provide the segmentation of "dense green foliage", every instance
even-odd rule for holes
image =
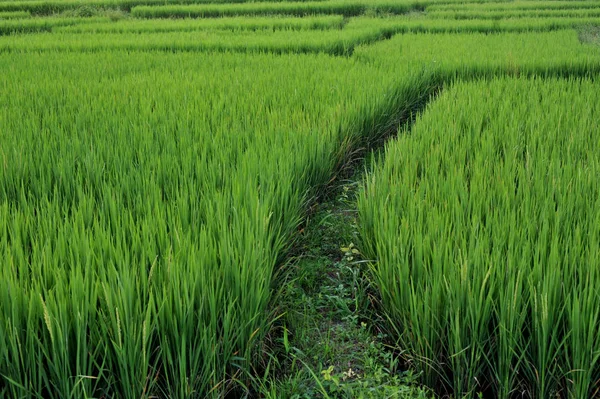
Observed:
[[[21,18],[25,18],[30,16],[29,12],[23,11],[16,11],[10,12],[12,11],[9,11],[5,12],[0,12],[0,19],[8,19]]]
[[[515,10],[511,9],[498,11],[470,10],[466,11],[433,11],[428,13],[428,17],[441,18],[470,19],[498,19],[515,18],[562,17],[568,17],[580,19],[583,18],[591,18],[600,16],[600,9],[596,8],[584,8],[580,9],[535,9]]]
[[[361,132],[373,134],[371,119],[391,102],[386,93],[397,78],[349,60],[338,60],[322,56],[294,57],[222,55],[198,56],[114,53],[97,55],[53,55],[2,58],[2,129],[1,232],[0,249],[5,267],[1,268],[0,316],[0,368],[10,397],[85,397],[106,394],[125,398],[163,391],[180,398],[228,386],[227,375],[245,379],[233,367],[244,367],[254,354],[256,342],[267,330],[266,308],[275,261],[283,254],[301,215],[304,198],[310,188],[326,182],[346,148],[361,140]]]
[[[0,2],[0,320],[0,398],[162,397],[185,398],[243,396],[259,388],[250,385],[265,371],[273,340],[275,270],[287,260],[310,200],[361,152],[381,142],[432,100],[428,110],[389,147],[385,160],[376,164],[360,200],[363,250],[373,262],[372,273],[390,331],[415,369],[436,391],[468,397],[480,391],[507,398],[515,388],[537,398],[560,392],[583,399],[597,387],[597,291],[593,288],[597,277],[596,143],[592,134],[598,101],[593,79],[600,70],[598,32],[600,3],[595,0],[570,2],[559,1],[467,2],[463,0],[323,0],[319,1],[131,0],[21,0]],[[514,313],[502,307],[518,291]],[[469,294],[470,290],[487,288],[480,298]],[[438,369],[425,359],[445,362]]]
[[[583,9],[596,8],[600,6],[600,2],[596,0],[582,1],[540,1],[534,0],[530,1],[516,0],[507,2],[486,2],[477,4],[467,2],[462,4],[458,3],[430,5],[427,9],[428,11],[449,10],[471,11],[469,10],[490,11],[528,10],[550,10]]]
[[[600,341],[597,331],[600,320],[600,186],[597,178],[600,166],[597,132],[600,98],[595,82],[588,80],[499,80],[453,85],[418,119],[413,129],[386,147],[386,161],[370,177],[359,203],[361,222],[367,253],[378,258],[375,274],[383,302],[397,330],[402,347],[407,349],[430,386],[444,387],[458,396],[470,396],[483,390],[490,397],[509,397],[513,391],[530,392],[534,397],[545,398],[568,392],[569,397],[585,398],[595,395],[600,377]]]
[[[132,16],[148,18],[183,17],[215,17],[237,15],[275,15],[280,14],[301,16],[319,14],[338,14],[348,16],[356,16],[368,12],[381,12],[399,14],[412,10],[423,9],[427,3],[416,0],[321,0],[323,1],[277,3],[271,2],[259,2],[228,4],[209,4],[153,6],[137,6],[132,9]]]
[[[57,27],[74,25],[99,22],[106,22],[107,18],[92,18],[82,19],[55,17],[50,18],[40,18],[20,19],[0,20],[0,35],[5,35],[26,33],[39,32],[49,32]]]
[[[148,51],[169,51],[173,52],[192,51],[220,51],[290,53],[319,53],[323,52],[335,55],[349,54],[356,45],[375,41],[383,37],[379,28],[360,27],[362,28],[342,30],[276,31],[263,30],[254,32],[223,30],[182,31],[149,33],[143,35],[133,32],[120,33],[104,32],[84,34],[66,32],[31,34],[18,37],[0,38],[0,52],[103,52],[109,50]]]
[[[389,40],[376,43],[370,46],[363,46],[356,49],[354,55],[366,62],[377,63],[391,68],[393,64],[404,67],[420,68],[453,77],[470,78],[503,73],[543,75],[551,74],[584,75],[599,70],[599,52],[596,46],[581,44],[576,32],[562,30],[555,32],[521,34],[517,33],[489,34],[474,33],[424,34],[410,34],[398,35]]]
[[[258,17],[254,18],[240,17],[209,19],[183,19],[174,21],[168,20],[123,20],[115,22],[101,22],[61,27],[53,30],[59,32],[82,33],[112,33],[171,32],[175,31],[184,32],[188,31],[211,30],[256,31],[269,30],[273,31],[280,30],[312,30],[341,29],[344,25],[344,17],[336,15],[322,16],[301,18],[289,17]]]
[[[141,5],[156,5],[175,4],[222,3],[235,3],[249,1],[247,0],[145,0],[49,0],[17,0],[13,1],[5,0],[0,2],[0,11],[27,11],[34,14],[45,15],[68,10],[83,10],[87,12],[94,12],[95,9],[120,9],[129,10],[133,7]],[[274,0],[273,1],[278,2],[281,0]],[[298,2],[303,0],[294,0]]]

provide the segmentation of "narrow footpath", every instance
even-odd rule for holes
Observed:
[[[429,394],[415,383],[416,377],[411,370],[406,371],[401,363],[399,354],[386,345],[388,338],[381,327],[384,321],[376,314],[376,295],[370,286],[367,260],[362,259],[358,242],[357,214],[355,196],[360,187],[364,170],[361,164],[351,178],[339,181],[322,201],[312,206],[310,216],[300,232],[300,240],[291,263],[287,265],[282,287],[276,300],[277,312],[281,317],[278,322],[279,332],[273,346],[279,349],[270,381],[262,383],[261,397],[285,399],[316,398],[428,398]]]

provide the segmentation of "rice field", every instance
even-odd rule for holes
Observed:
[[[428,385],[442,387],[460,397],[483,391],[491,397],[508,397],[515,391],[529,392],[536,397],[551,397],[562,393],[569,397],[594,397],[600,375],[600,342],[596,333],[600,309],[598,285],[599,209],[597,130],[598,102],[596,84],[588,78],[548,79],[495,79],[453,84],[416,120],[414,128],[386,147],[386,160],[368,180],[359,204],[364,237],[369,253],[380,260],[374,272],[385,308],[389,310],[403,347],[411,353]]]
[[[224,30],[248,32],[257,31],[290,31],[294,30],[311,31],[342,29],[346,23],[343,16],[339,15],[319,16],[302,18],[288,17],[259,17],[253,18],[239,17],[207,19],[183,19],[174,21],[168,20],[122,20],[107,22],[88,23],[81,25],[69,25],[57,28],[52,31],[57,32],[82,33],[147,33],[180,32],[211,30]]]
[[[285,391],[277,382],[285,370],[271,370],[279,345],[289,345],[278,334],[277,292],[281,274],[290,268],[315,199],[321,198],[351,164],[365,172],[356,204],[359,263],[372,287],[373,331],[385,331],[386,343],[432,397],[539,398],[591,398],[600,396],[600,263],[599,142],[600,4],[596,1],[343,0],[297,1],[166,0],[0,0],[0,354],[0,398],[307,398],[301,387]],[[320,397],[376,397],[366,389],[357,396],[343,396],[319,370],[313,372]],[[381,151],[364,166],[356,156],[373,148]],[[399,385],[397,397],[413,397]]]

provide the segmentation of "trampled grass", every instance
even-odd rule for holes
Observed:
[[[535,397],[567,396],[581,398],[592,397],[598,390],[600,343],[596,332],[600,318],[600,267],[598,253],[600,233],[600,188],[597,177],[600,164],[597,131],[600,99],[594,80],[503,79],[453,85],[420,117],[411,131],[405,131],[386,147],[386,159],[369,178],[359,203],[364,249],[377,262],[373,269],[384,306],[412,363],[425,372],[424,382],[461,398],[483,392],[485,396],[506,398],[516,391]]]

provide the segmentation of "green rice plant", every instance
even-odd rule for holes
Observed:
[[[600,298],[596,282],[598,277],[599,187],[596,177],[600,163],[595,135],[600,103],[594,81],[586,79],[497,79],[467,83],[454,83],[417,120],[413,128],[386,147],[386,159],[367,180],[358,202],[365,253],[377,261],[371,270],[401,347],[406,349],[410,360],[424,373],[423,382],[458,397],[486,396],[508,398],[516,392],[533,397],[551,397],[559,394],[582,398],[595,396],[600,378],[600,343],[593,332],[598,326]]]
[[[137,6],[132,8],[131,15],[140,18],[169,18],[216,17],[240,15],[291,15],[300,16],[322,14],[337,14],[347,16],[353,16],[360,15],[366,12],[376,12],[400,14],[415,10],[422,10],[428,3],[418,0],[376,0],[372,1],[356,0],[325,0],[327,1],[275,2],[263,2],[220,4],[171,5],[157,6]]]
[[[258,364],[262,341],[272,321],[267,309],[275,266],[291,246],[305,203],[314,188],[327,182],[347,151],[386,130],[388,122],[424,95],[429,80],[423,77],[404,78],[352,59],[313,55],[178,54],[154,52],[127,53],[114,51],[99,54],[57,53],[0,55],[1,74],[0,152],[0,253],[4,267],[0,269],[0,392],[8,397],[39,398],[99,397],[220,397],[241,394],[250,366]]]
[[[521,18],[502,20],[480,19],[459,20],[439,19],[432,19],[425,17],[395,17],[381,18],[357,17],[351,19],[346,26],[349,29],[370,27],[379,28],[385,37],[400,33],[457,33],[461,32],[468,33],[489,33],[549,31],[593,26],[600,23],[600,18]]]
[[[469,78],[491,76],[509,73],[515,75],[547,75],[584,76],[598,70],[598,60],[599,52],[597,46],[580,43],[577,32],[570,30],[563,30],[553,32],[513,33],[482,34],[476,33],[459,33],[437,34],[410,33],[395,36],[389,40],[378,42],[370,46],[358,46],[353,53],[355,57],[367,62],[393,68],[402,63],[410,68],[437,72],[448,77]]]
[[[304,53],[326,53],[334,55],[346,55],[351,53],[356,45],[376,41],[383,37],[379,28],[362,27],[354,29],[315,31],[264,31],[248,32],[226,31],[203,31],[152,33],[142,35],[135,33],[92,33],[86,34],[70,33],[48,33],[12,36],[0,40],[0,52],[93,52],[119,50],[136,51],[154,51],[185,52],[196,51],[243,52]]]
[[[332,176],[354,150],[387,137],[448,80],[500,74],[583,74],[599,72],[597,48],[580,44],[574,31],[521,35],[405,34],[371,46],[364,46],[408,28],[401,19],[357,18],[340,29],[311,30],[344,22],[341,16],[305,18],[232,18],[209,21],[122,21],[109,24],[106,18],[33,18],[47,33],[0,37],[0,171],[0,301],[0,396],[29,398],[110,397],[207,397],[242,396],[250,369],[259,368],[264,338],[274,317],[269,312],[274,271],[291,247],[308,198]],[[594,294],[586,292],[591,304],[581,307],[580,296],[566,294],[539,278],[546,272],[541,266],[529,275],[509,276],[467,266],[457,270],[446,266],[445,259],[465,258],[469,251],[430,239],[415,244],[420,255],[432,252],[447,278],[432,280],[436,273],[422,269],[414,281],[433,281],[424,294],[405,290],[398,294],[412,308],[400,315],[415,326],[410,336],[424,364],[442,353],[443,365],[425,379],[468,395],[488,387],[480,375],[494,375],[493,389],[507,393],[539,377],[536,389],[544,395],[562,387],[575,394],[592,390],[597,379],[596,352],[584,352],[598,341],[578,320],[595,317]],[[361,2],[363,13],[421,9],[421,2]],[[70,0],[10,2],[34,13],[75,7]],[[495,21],[415,21],[410,29],[477,29],[469,24]],[[492,244],[509,233],[496,230],[492,239],[481,233],[480,257],[491,247],[497,263],[504,254]],[[544,339],[568,322],[578,331],[549,344]],[[488,326],[502,326],[498,348],[487,352]],[[444,289],[456,307],[441,320],[435,312],[444,307]],[[505,277],[512,291],[495,293],[493,283]],[[125,8],[134,3],[88,3],[89,7]],[[550,318],[542,311],[549,304],[565,304]],[[548,241],[554,263],[562,242]],[[523,307],[542,310],[531,324]],[[336,1],[322,7],[349,7],[359,2]],[[16,34],[27,23],[23,19],[5,31]],[[83,29],[58,32],[61,25],[80,24]],[[395,287],[380,285],[383,293],[396,299]],[[404,250],[413,243],[403,236],[402,257],[415,257]],[[573,286],[592,287],[597,277],[590,272],[589,281]],[[465,281],[465,291],[455,292],[447,288]],[[509,235],[513,248],[523,241],[521,236]],[[568,356],[564,367],[551,366]],[[515,261],[514,271],[529,266]],[[498,304],[513,304],[513,309],[500,309]],[[478,345],[471,345],[467,336],[476,337]],[[457,329],[450,342],[445,333]],[[489,359],[500,358],[497,368]],[[454,201],[455,217],[460,208]]]
[[[332,15],[330,16],[322,16],[301,18],[285,17],[257,17],[253,18],[239,17],[212,19],[172,20],[124,20],[117,22],[92,23],[53,29],[54,32],[86,33],[133,33],[150,32],[154,33],[163,32],[182,32],[204,30],[258,31],[267,30],[314,30],[341,29],[344,25],[344,17]]]
[[[0,20],[5,19],[9,19],[26,18],[30,17],[30,13],[25,11],[15,11],[9,12],[11,11],[7,12],[0,12]]]
[[[597,8],[600,4],[597,0],[581,1],[542,1],[516,0],[518,1],[502,2],[459,3],[441,4],[434,4],[427,7],[427,12],[449,11],[476,12],[476,11],[483,12],[509,11],[520,10],[570,10]]]
[[[438,11],[428,12],[427,16],[433,18],[469,19],[497,19],[520,18],[546,18],[551,17],[588,18],[600,16],[600,7],[596,6],[591,8],[565,9],[544,9],[540,10],[536,9],[491,11],[486,10],[466,11]]]
[[[4,0],[0,2],[0,11],[27,11],[37,15],[46,15],[56,13],[74,11],[82,11],[94,13],[107,10],[122,10],[129,11],[132,7],[141,5],[189,4],[210,3],[230,3],[243,2],[248,0],[168,0],[166,3],[165,0],[86,0],[82,2],[81,0],[22,0],[10,1]],[[272,0],[276,2],[282,0]]]
[[[589,24],[596,20],[563,19],[556,22],[552,20],[527,19],[501,22],[468,20],[470,21],[429,20],[418,18],[374,18],[364,17],[354,18],[341,29],[319,31],[308,29],[320,24],[343,24],[341,17],[322,17],[327,20],[294,18],[273,19],[259,18],[257,22],[247,18],[243,23],[237,18],[191,21],[159,21],[153,24],[149,21],[93,22],[89,24],[76,24],[62,28],[59,25],[70,21],[43,19],[36,28],[53,29],[53,33],[13,36],[0,39],[0,51],[9,52],[38,51],[77,51],[92,52],[116,50],[143,51],[215,51],[294,53],[301,52],[324,52],[334,55],[351,55],[356,46],[375,42],[390,37],[399,32],[486,32],[552,30]],[[441,35],[419,36],[414,40],[421,40],[427,47],[411,58],[404,58],[408,63],[429,57],[435,61],[448,42],[460,38],[455,45],[467,49],[477,41],[479,46],[487,49],[492,42],[499,44],[494,51],[509,57],[508,61],[516,68],[522,63],[515,52],[521,52],[523,57],[542,66],[548,66],[547,49],[534,48],[534,43],[538,38],[549,43],[561,39],[568,54],[558,50],[551,53],[559,60],[568,64],[583,63],[582,69],[587,69],[586,64],[596,58],[597,49],[580,46],[575,32],[570,31],[551,35],[476,36],[470,35],[463,36]],[[358,57],[362,59],[369,58],[364,54],[374,54],[372,58],[380,61],[395,60],[394,56],[386,56],[387,52],[399,53],[391,49],[414,38],[410,35],[401,35],[391,40],[359,51]],[[478,63],[499,59],[485,56],[474,62],[462,63],[463,68],[477,68]],[[288,24],[294,25],[298,21],[299,31],[282,31],[273,29]],[[449,65],[454,62],[451,58],[443,57],[444,63]],[[465,55],[460,54],[456,61],[464,59]],[[19,22],[16,26],[23,27],[28,25]],[[260,31],[259,26],[269,27]],[[9,32],[17,28],[11,27]]]
[[[34,18],[5,20],[0,20],[0,35],[6,35],[27,33],[36,32],[49,32],[53,30],[53,28],[61,26],[70,26],[80,24],[90,23],[107,22],[107,18],[90,18],[86,19],[80,18],[70,18],[50,17],[48,18]]]
[[[591,365],[598,365],[600,350],[589,350],[589,348],[598,348],[600,344],[597,332],[600,327],[599,323],[600,311],[599,313],[600,302],[598,288],[598,270],[588,267],[588,264],[583,264],[581,276],[577,281],[568,281],[574,284],[572,291],[567,295],[565,307],[566,311],[565,319],[568,324],[570,333],[564,345],[565,354],[561,354],[566,362],[564,368],[569,371],[567,378],[567,392],[572,397],[585,397],[591,393],[596,396],[598,389],[597,373]],[[591,260],[597,257],[597,248],[591,248],[589,256]],[[578,236],[576,244],[582,244],[586,237]],[[593,241],[597,237],[592,237]]]

